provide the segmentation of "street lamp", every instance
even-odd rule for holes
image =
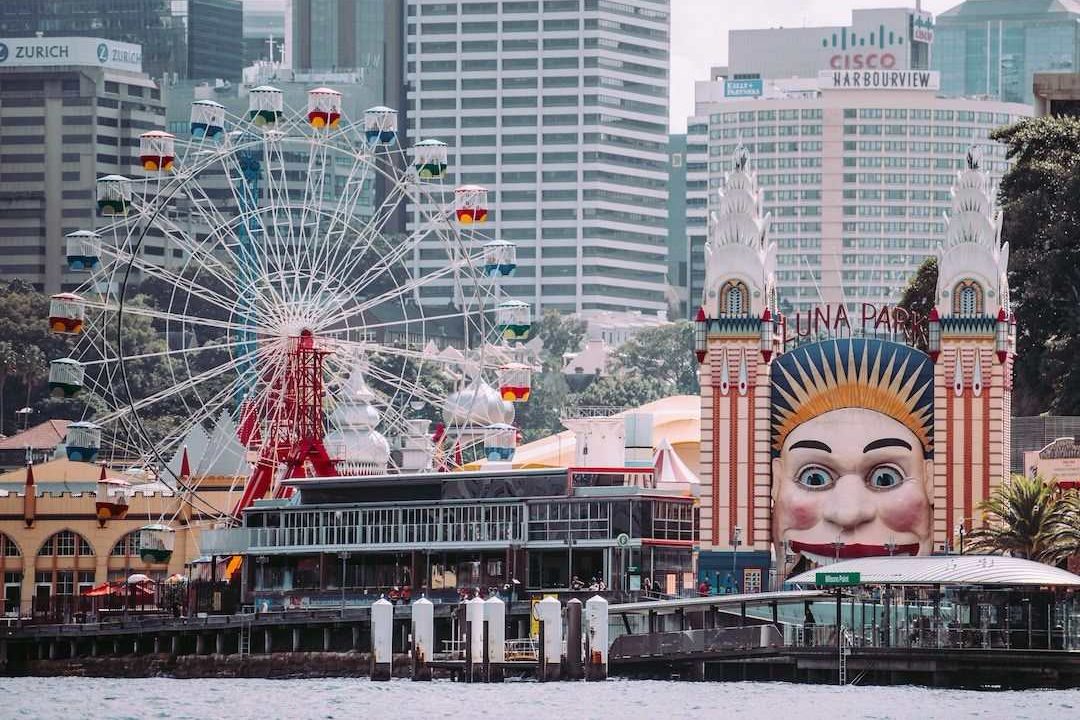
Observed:
[[[957,524],[957,532],[959,539],[959,554],[962,555],[964,554],[964,539],[965,527],[964,523]]]
[[[839,534],[837,539],[831,543],[834,548],[835,553],[834,556],[834,562],[839,562],[839,554],[841,550],[846,544],[841,540]]]
[[[345,605],[346,570],[346,561],[350,558],[351,553],[347,551],[338,551],[337,556],[341,559],[342,567],[340,582],[341,590],[341,613],[344,617]]]
[[[732,575],[733,587],[738,588],[736,577],[736,561],[738,548],[741,543],[742,528],[737,525],[733,529],[733,548],[734,548],[732,556]]]
[[[895,551],[898,546],[894,538],[890,537],[889,541],[885,545],[890,557],[894,556]]]

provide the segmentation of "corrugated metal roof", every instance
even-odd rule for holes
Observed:
[[[983,555],[952,555],[921,557],[881,557],[846,560],[790,577],[787,582],[815,585],[817,572],[826,570],[830,573],[859,572],[862,584],[906,584],[919,585],[932,584],[955,585],[1062,586],[1080,587],[1080,576],[1055,567],[1015,557]]]

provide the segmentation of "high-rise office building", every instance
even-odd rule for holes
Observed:
[[[932,67],[942,73],[942,93],[955,96],[983,96],[1011,102],[1033,103],[1033,77],[1036,72],[1076,72],[1080,67],[1080,4],[1071,1],[1049,2],[1045,0],[967,0],[936,17]]]
[[[398,111],[398,136],[400,142],[409,143],[406,120],[404,65],[404,0],[288,0],[285,10],[285,32],[288,39],[285,48],[283,66],[296,72],[312,76],[329,73],[347,73],[353,75],[361,87],[349,92],[355,97],[361,96],[373,99],[372,105],[385,105]],[[395,212],[384,227],[387,232],[403,232],[405,219],[403,212]],[[376,203],[385,198],[388,182],[380,176],[375,182]]]
[[[687,139],[685,134],[671,134],[669,138],[668,211],[668,283],[674,295],[673,299],[677,305],[677,317],[687,317],[692,307],[696,312],[696,305],[692,302],[688,292],[689,285],[688,278],[690,263],[686,218],[687,214],[687,176],[686,159]]]
[[[158,86],[140,70],[138,46],[95,38],[0,38],[0,181],[0,275],[7,279],[21,279],[48,293],[71,289],[86,279],[84,274],[70,275],[66,272],[65,235],[73,231],[95,229],[100,223],[96,216],[95,179],[108,174],[133,174],[140,135],[146,131],[164,129],[164,111]],[[163,261],[172,250],[150,237],[143,251],[149,259]]]
[[[187,39],[188,64],[187,77],[194,79],[222,79],[234,82],[241,80],[243,68],[243,44],[239,41],[243,33],[243,8],[240,0],[188,0],[187,15]]]
[[[407,1],[407,65],[409,133],[414,140],[439,139],[450,145],[450,184],[476,184],[488,188],[491,210],[487,233],[517,245],[518,270],[502,284],[510,295],[534,304],[534,309],[639,311],[654,314],[666,311],[668,134],[669,4],[666,0],[535,0],[531,2],[441,2]],[[416,260],[420,272],[434,271],[442,262],[435,251]],[[446,296],[446,287],[423,288],[430,302]]]
[[[274,62],[284,61],[286,0],[247,0],[243,5],[244,67],[249,66],[260,60]]]
[[[932,15],[913,8],[898,7],[878,9],[854,9],[850,26],[800,27],[729,30],[729,55],[728,76],[736,79],[814,77],[822,69],[857,69],[922,70],[929,69],[933,22]]]
[[[47,37],[94,37],[141,45],[143,54],[143,71],[152,78],[159,79],[166,76],[187,77],[186,22],[186,1],[160,0],[65,0],[61,2],[30,2],[12,1],[0,2],[0,37],[33,37],[39,33]]]
[[[726,97],[724,81],[698,82],[696,116],[688,121],[687,175],[688,231],[691,244],[690,301],[700,305],[704,277],[703,254],[711,211],[718,210],[725,174],[731,170],[733,153],[740,143],[748,150],[762,191],[764,210],[771,215],[770,237],[777,242],[776,281],[781,290],[780,306],[787,314],[843,302],[858,317],[864,302],[879,307],[895,303],[918,266],[935,252],[947,229],[942,215],[951,208],[951,187],[971,145],[982,148],[982,166],[996,183],[1007,169],[1003,146],[988,139],[990,131],[1030,114],[1028,105],[938,96],[938,73],[923,71],[838,70],[825,72],[816,80],[792,80],[757,98]]]

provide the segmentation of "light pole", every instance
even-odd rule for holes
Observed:
[[[734,548],[732,556],[732,574],[733,588],[737,590],[739,588],[736,577],[736,562],[739,545],[741,544],[741,536],[742,530],[740,526],[736,525],[733,530],[733,548]]]
[[[351,554],[347,551],[340,551],[336,554],[341,560],[342,566],[340,582],[341,588],[341,613],[344,617],[345,607],[346,570],[346,561],[350,558]]]
[[[893,556],[897,547],[897,543],[895,542],[894,538],[890,538],[889,542],[885,543],[885,546],[888,551],[890,557]]]
[[[846,544],[841,540],[839,534],[837,539],[831,543],[834,548],[835,553],[834,556],[834,562],[839,562],[839,554],[841,550]]]
[[[965,527],[964,523],[957,524],[957,532],[959,540],[959,554],[962,555],[964,554],[964,539]]]

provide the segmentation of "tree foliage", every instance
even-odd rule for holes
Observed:
[[[985,515],[988,525],[971,532],[972,551],[1009,555],[1051,564],[1059,562],[1080,549],[1077,542],[1078,528],[1077,506],[1075,500],[1040,478],[1014,475],[1010,481],[997,489],[989,499],[980,504],[980,509]]]
[[[1080,365],[1075,360],[1080,354],[1080,205],[1075,199],[1080,196],[1080,119],[1050,116],[1024,120],[993,132],[992,138],[1005,143],[1012,166],[1000,185],[1000,199],[1004,213],[1003,239],[1010,243],[1010,273],[1011,299],[1018,327],[1013,410],[1018,415],[1034,415],[1046,412],[1065,415],[1080,414]]]
[[[563,359],[566,354],[576,352],[581,348],[586,332],[586,324],[575,316],[562,314],[555,309],[546,309],[541,319],[532,327],[532,334],[542,341],[542,357],[545,372],[562,370]]]
[[[684,394],[696,394],[699,389],[697,373],[698,365],[693,353],[694,325],[685,319],[674,323],[644,330],[627,341],[615,351],[609,365],[609,373],[619,379],[637,375],[661,382],[663,395]]]
[[[898,304],[901,308],[922,318],[926,318],[935,305],[938,274],[938,259],[934,256],[929,256],[910,279]],[[925,334],[916,334],[918,348],[924,352],[928,349],[925,345]]]

